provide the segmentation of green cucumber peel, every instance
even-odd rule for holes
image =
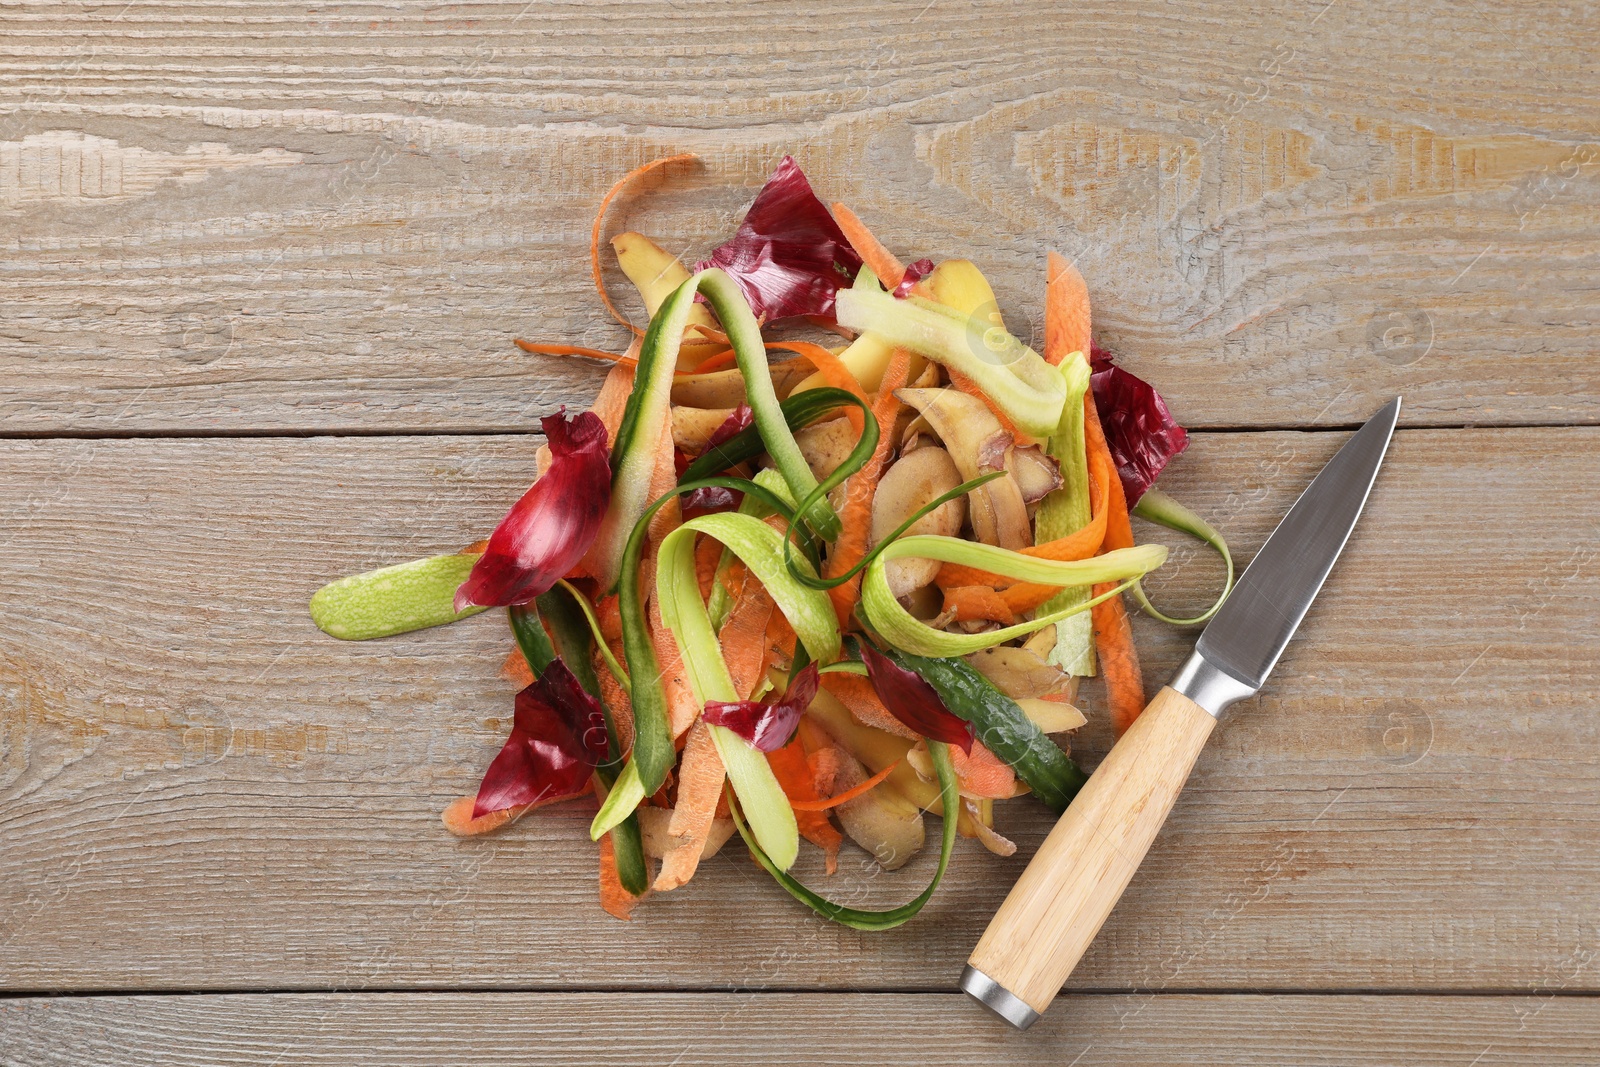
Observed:
[[[762,849],[747,825],[737,802],[729,805],[735,825],[754,859],[793,897],[827,919],[861,931],[881,931],[898,927],[917,915],[937,889],[946,871],[955,841],[960,801],[957,779],[946,744],[929,740],[928,749],[939,781],[943,808],[941,848],[938,864],[929,885],[916,897],[905,904],[886,910],[860,909],[830,902],[778,867]]]
[[[757,518],[763,519],[775,514],[784,514],[792,524],[792,515],[797,509],[797,502],[779,473],[767,467],[755,473],[753,481],[781,501],[783,506],[782,511],[772,508],[764,502],[764,498],[748,498],[743,502],[750,507],[748,513]]]
[[[661,682],[661,668],[649,635],[644,596],[640,580],[643,552],[651,517],[672,498],[702,487],[727,487],[757,498],[775,512],[793,520],[783,499],[759,483],[739,478],[717,477],[681,484],[648,505],[635,523],[624,550],[618,586],[618,604],[628,678],[633,679],[630,694],[634,723],[633,746],[618,785],[605,800],[590,827],[591,837],[596,839],[626,818],[642,800],[659,790],[678,755],[669,732],[665,694]]]
[[[1049,739],[1018,705],[969,664],[957,658],[925,657],[891,650],[890,656],[931,684],[949,711],[973,725],[976,739],[1009,764],[1039,798],[1058,813],[1063,811],[1089,778],[1068,755]]]
[[[734,513],[716,513],[687,520],[662,541],[662,553],[670,543],[687,564],[677,557],[671,563],[693,578],[693,533],[704,533],[723,543],[746,565],[790,623],[813,660],[824,664],[840,657],[841,637],[830,599],[825,594],[795,577],[783,560],[782,546],[793,543],[771,525],[751,516]],[[660,585],[668,563],[658,562],[658,589],[665,613],[666,594]],[[697,580],[694,584],[696,601],[699,597]],[[798,567],[804,561],[789,561]],[[744,699],[740,696],[725,699]]]
[[[724,545],[720,553],[713,577],[711,593],[707,603],[708,613],[712,619],[713,627],[719,631],[731,613],[735,601],[726,584],[726,576],[731,570],[734,557]]]
[[[1129,590],[1137,580],[1130,579],[1087,601],[1028,621],[999,629],[975,634],[953,634],[927,626],[900,608],[898,617],[890,606],[875,598],[870,604],[864,591],[859,608],[868,626],[881,633],[894,647],[922,655],[937,656],[963,656],[1020,638],[1075,614],[1088,611],[1099,604]]]
[[[838,290],[835,310],[839,324],[858,331],[874,333],[893,345],[905,347],[967,376],[1020,428],[1036,437],[1049,437],[1057,431],[1065,401],[1065,391],[1059,371],[1003,328],[920,297],[896,298],[875,284],[863,284],[859,274],[855,287]]]
[[[680,650],[687,679],[698,703],[743,700],[750,695],[736,690],[700,591],[694,565],[694,535],[702,532],[724,543],[760,579],[777,607],[786,616],[807,652],[830,660],[839,654],[839,637],[829,598],[794,581],[780,563],[777,542],[784,536],[761,520],[747,515],[722,513],[693,518],[668,534],[658,546],[656,590],[663,623]],[[751,831],[766,854],[782,870],[791,866],[798,854],[798,829],[793,809],[764,754],[724,727],[712,725],[708,728],[734,792],[747,813]]]
[[[989,473],[961,484],[921,507],[863,556],[862,560],[848,570],[839,575],[827,578],[801,576],[801,580],[814,588],[831,589],[844,584],[865,570],[887,546],[904,535],[920,519],[951,500],[958,498],[992,480],[1004,476],[1006,472],[1002,470]]]
[[[868,677],[869,672],[865,664],[860,661],[841,661],[819,668],[819,674],[838,673],[850,673]]]
[[[626,693],[631,694],[632,687],[629,676],[619,663],[604,637],[598,617],[593,606],[585,595],[565,578],[556,584],[567,593],[581,614],[582,623],[586,628],[608,671]],[[593,693],[598,696],[598,689],[592,689]],[[592,663],[588,668],[593,674]]]
[[[536,603],[542,622],[554,645],[556,653],[573,673],[582,688],[600,702],[608,734],[608,746],[611,760],[620,766],[621,748],[610,709],[605,703],[591,654],[597,648],[603,653],[608,652],[586,597],[563,580],[553,589],[537,598]],[[620,682],[625,691],[628,687],[624,678]]]
[[[560,656],[585,690],[595,697],[600,698],[599,682],[591,657],[592,649],[599,639],[597,630],[592,629],[584,616],[587,602],[564,582],[559,582],[557,587],[539,596],[534,602],[544,629],[552,642],[556,654]]]
[[[784,561],[792,576],[812,589],[827,590],[843,585],[864,571],[883,550],[919,520],[944,504],[1004,475],[1005,471],[995,471],[967,482],[943,494],[914,513],[870,551],[854,566],[840,575],[824,578],[817,575],[816,559],[812,558],[813,568],[809,573],[795,566],[789,540],[784,543]],[[805,515],[810,506],[864,467],[876,449],[882,433],[875,415],[858,397],[843,390],[830,390],[840,398],[833,408],[849,403],[861,409],[864,416],[862,434],[844,461],[819,484],[805,500],[792,506],[796,514]],[[829,392],[820,388],[814,392]]]
[[[680,480],[685,482],[715,475],[731,467],[759,456],[765,449],[759,425],[752,425],[694,460],[686,469]],[[831,415],[847,404],[860,404],[859,398],[845,390],[834,387],[821,387],[789,396],[778,405],[789,430],[797,430]]]
[[[1150,601],[1139,583],[1134,584],[1133,593],[1146,613],[1159,620],[1173,625],[1186,626],[1204,623],[1214,616],[1231,593],[1235,580],[1235,566],[1228,547],[1222,535],[1202,517],[1161,490],[1151,487],[1141,496],[1132,509],[1132,513],[1144,519],[1196,538],[1216,550],[1225,563],[1226,573],[1223,591],[1205,612],[1192,618],[1173,618],[1157,610]]]
[[[1043,543],[1064,537],[1088,525],[1092,519],[1085,433],[1083,397],[1090,385],[1090,368],[1082,353],[1075,353],[1059,367],[1067,395],[1058,429],[1047,443],[1047,452],[1059,462],[1065,485],[1047,496],[1041,504],[1036,521],[1036,542]],[[1097,672],[1092,617],[1081,611],[1056,623],[1056,640],[1046,660],[1072,676],[1092,676]],[[1065,589],[1041,606],[1040,611],[1047,614],[1082,603],[1089,595],[1088,589]]]
[[[735,558],[731,550],[724,546],[719,556],[707,609],[711,617],[714,629],[720,631],[733,607],[734,599],[727,586],[725,579],[732,567]],[[795,504],[781,475],[774,470],[767,468],[757,472],[753,480],[783,500],[789,511],[793,511]],[[739,513],[762,519],[776,513],[760,499],[746,494],[738,509]]]
[[[649,887],[649,875],[642,844],[642,832],[636,813],[637,801],[625,818],[609,830],[613,847],[613,857],[620,885],[632,896],[641,897]],[[607,790],[608,800],[619,778],[615,767],[596,769],[596,775]]]
[[[1024,636],[1113,597],[1165,561],[1167,550],[1161,545],[1144,545],[1115,550],[1086,560],[1063,562],[1028,556],[993,546],[937,535],[913,535],[891,543],[866,572],[859,609],[868,625],[897,649],[919,655],[947,657],[964,655]],[[909,614],[898,602],[889,587],[884,564],[891,559],[908,557],[932,559],[971,566],[1019,581],[1066,587],[1122,582],[1120,586],[1080,604],[1036,617],[1030,621],[978,634],[954,634],[932,628]]]
[[[746,397],[764,449],[797,498],[805,498],[817,483],[785,418],[776,395],[760,327],[744,295],[730,276],[718,268],[707,268],[690,277],[664,303],[657,318],[666,317],[670,309],[683,308],[682,316],[675,315],[666,324],[668,332],[657,335],[657,343],[670,347],[671,363],[674,367],[687,314],[696,293],[703,295],[721,322],[735,356],[735,363],[744,378]],[[839,520],[826,500],[820,500],[802,515],[827,541],[836,538]],[[647,336],[641,351],[641,369],[651,337]],[[665,389],[670,392],[671,372],[664,374]],[[650,333],[656,333],[654,320]]]
[[[722,270],[710,267],[691,278],[681,289],[693,284],[703,294],[723,325],[745,383],[746,396],[765,449],[795,497],[804,500],[818,484],[784,416],[775,391],[760,326],[737,284]],[[802,505],[799,517],[817,531],[824,541],[838,538],[839,519],[826,499],[820,496]]]
[[[649,505],[648,495],[661,433],[669,432],[671,388],[683,337],[697,293],[703,295],[722,323],[745,381],[746,394],[764,447],[797,496],[805,496],[816,483],[783,416],[775,393],[760,328],[745,298],[731,278],[719,269],[711,268],[692,275],[661,303],[642,340],[633,386],[613,441],[611,460],[613,473],[611,503],[592,554],[603,590],[624,579],[623,560],[634,527]],[[837,530],[837,518],[824,502],[809,518],[819,530]]]
[[[620,764],[620,747],[612,715],[600,696],[597,678],[590,657],[591,633],[573,601],[576,596],[563,596],[552,589],[532,602],[507,609],[511,627],[520,650],[537,678],[559,656],[586,691],[600,701],[607,737],[610,762],[596,767],[595,774],[604,790],[613,788]],[[619,882],[635,898],[644,894],[649,882],[642,846],[642,835],[636,815],[631,814],[610,831]]]
[[[476,553],[456,553],[412,561],[339,579],[322,587],[310,598],[310,615],[317,626],[331,636],[345,640],[369,640],[450,623],[481,613],[488,608],[473,605],[458,613],[453,608],[454,594],[481,556]]]
[[[694,305],[695,286],[693,278],[670,295],[653,316],[642,340],[632,388],[611,444],[612,483],[610,503],[590,555],[602,591],[627,578],[624,558],[640,517],[649,506],[649,488],[661,434],[670,432],[670,392],[683,332]]]
[[[591,840],[596,840],[630,820],[636,821],[636,808],[655,791],[645,790],[641,781],[637,764],[631,757],[614,780],[607,795],[590,827]]]
[[[751,830],[755,838],[769,853],[772,862],[784,871],[791,867],[798,856],[799,835],[795,814],[764,753],[758,751],[731,730],[718,725],[709,725],[708,729],[735,795],[748,811]]]
[[[797,641],[785,684],[786,688],[793,685],[796,678],[812,661],[808,651],[803,642]],[[766,681],[770,682],[770,675]],[[822,670],[819,666],[818,673]]]
[[[507,610],[509,624],[519,649],[535,678],[543,674],[558,655],[550,635],[546,632],[536,601],[523,604],[510,606]]]

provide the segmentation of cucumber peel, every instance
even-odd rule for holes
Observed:
[[[611,712],[602,699],[590,655],[591,635],[571,595],[551,590],[530,603],[511,607],[507,612],[517,644],[537,678],[559,656],[583,688],[600,703],[606,729],[609,762],[594,769],[601,789],[612,790],[617,780],[621,751]],[[636,816],[631,814],[610,830],[619,883],[634,897],[642,896],[650,885],[643,852],[642,835]]]
[[[828,598],[795,582],[781,565],[777,546],[756,530],[777,539],[783,536],[759,519],[739,514],[714,514],[693,519],[668,534],[659,545],[656,584],[662,620],[680,650],[687,678],[697,702],[743,700],[749,695],[736,690],[700,592],[694,564],[694,534],[702,531],[723,542],[761,578],[776,605],[788,618],[808,650],[820,652],[838,657],[838,635]],[[792,865],[798,854],[798,828],[792,807],[765,756],[724,726],[708,727],[733,789],[748,814],[751,831],[773,863],[783,870]]]
[[[754,459],[765,450],[760,425],[752,425],[725,442],[694,459],[679,480],[685,482],[715,475],[739,463]],[[847,404],[861,405],[858,397],[848,391],[834,387],[822,387],[791,395],[778,405],[786,426],[792,431],[816,422]]]
[[[1193,537],[1212,547],[1221,556],[1226,568],[1224,587],[1220,595],[1204,613],[1190,618],[1173,618],[1157,610],[1150,601],[1139,583],[1133,585],[1133,593],[1145,612],[1158,620],[1174,625],[1186,626],[1204,623],[1215,615],[1232,591],[1235,579],[1235,566],[1228,547],[1221,534],[1203,518],[1161,490],[1151,487],[1144,492],[1131,511],[1142,518]]]
[[[1041,504],[1036,521],[1036,544],[1065,537],[1087,525],[1092,521],[1085,435],[1083,398],[1090,385],[1090,368],[1082,353],[1074,353],[1059,366],[1067,394],[1059,426],[1047,445],[1047,452],[1059,461],[1064,480],[1063,487],[1049,494]],[[1046,660],[1074,676],[1094,676],[1096,665],[1092,619],[1089,614],[1080,612],[1056,623],[1056,639]],[[1065,589],[1040,606],[1044,614],[1080,604],[1090,596],[1085,588]]]
[[[895,298],[876,285],[862,284],[859,279],[856,287],[839,290],[836,300],[837,322],[851,329],[877,334],[889,343],[912,350],[970,378],[1019,428],[1036,437],[1049,437],[1057,431],[1066,397],[1058,370],[1001,327],[919,297]]]
[[[622,643],[631,685],[630,696],[634,722],[633,746],[617,787],[606,799],[592,823],[590,836],[596,839],[630,815],[640,802],[660,789],[678,756],[669,731],[665,692],[661,683],[661,669],[648,629],[641,577],[644,544],[650,519],[669,500],[700,487],[715,486],[737,490],[755,498],[792,521],[792,514],[782,498],[749,479],[717,477],[681,484],[649,505],[637,520],[625,547],[618,585],[618,607],[622,628]]]
[[[890,656],[931,684],[949,711],[972,724],[978,740],[1013,768],[1039,798],[1057,812],[1063,812],[1087,779],[1087,775],[1049,738],[1016,702],[996,687],[978,671],[961,659],[926,657],[891,650]]]
[[[480,613],[488,608],[475,605],[457,613],[452,605],[455,593],[481,556],[477,553],[455,553],[403,563],[339,579],[320,588],[310,599],[310,615],[317,626],[330,635],[343,640],[369,640],[450,623]]]
[[[929,741],[928,748],[939,781],[943,815],[940,857],[935,872],[928,886],[917,896],[905,904],[886,910],[859,909],[831,902],[807,887],[778,866],[763,850],[746,822],[737,802],[730,806],[735,825],[753,857],[794,898],[824,917],[846,926],[863,931],[881,931],[898,927],[917,915],[932,896],[945,874],[955,841],[960,803],[957,778],[946,745],[940,742]]]
[[[737,284],[722,270],[710,267],[691,276],[666,299],[652,319],[641,343],[633,387],[613,441],[611,457],[613,474],[611,503],[590,557],[602,590],[625,579],[624,562],[632,532],[649,504],[648,495],[662,433],[670,432],[670,394],[678,356],[697,293],[704,295],[724,327],[745,383],[747,399],[763,446],[797,498],[805,498],[817,484],[786,421],[774,390],[760,327]],[[829,541],[838,535],[838,519],[824,498],[806,512],[807,521]]]
[[[1117,550],[1084,560],[1065,562],[1034,557],[993,546],[937,535],[915,535],[890,543],[866,571],[859,608],[866,623],[895,648],[923,656],[958,656],[978,651],[1031,633],[1106,600],[1132,585],[1133,581],[1162,564],[1168,552],[1163,545],[1144,545]],[[1082,603],[1011,626],[976,634],[958,634],[936,629],[916,619],[900,604],[889,587],[884,565],[890,560],[909,557],[963,564],[1025,582],[1068,587],[1121,581],[1122,585]]]

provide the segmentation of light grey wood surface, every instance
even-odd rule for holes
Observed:
[[[0,8],[9,57],[0,72],[0,285],[8,310],[0,332],[1,417],[11,432],[522,430],[558,402],[587,403],[599,371],[521,356],[508,343],[515,334],[620,348],[624,342],[591,295],[586,250],[593,205],[618,174],[652,156],[696,150],[704,165],[619,204],[618,224],[643,228],[692,259],[731,231],[753,190],[785,151],[795,153],[826,197],[846,200],[903,255],[970,256],[992,274],[1012,323],[1025,337],[1039,327],[1045,251],[1075,257],[1091,282],[1099,340],[1159,382],[1182,420],[1200,426],[1347,424],[1403,391],[1408,425],[1596,422],[1600,392],[1592,339],[1600,191],[1600,82],[1591,63],[1600,29],[1587,6],[1381,2],[1162,5],[1002,3],[653,3],[292,6],[121,1]]]
[[[1367,0],[1152,4],[660,2],[280,5],[247,0],[21,0],[0,12],[0,1063],[664,1063],[1595,1064],[1600,858],[1600,382],[1593,325],[1600,306],[1600,19],[1589,5]],[[690,261],[730,233],[756,187],[786,151],[903,256],[969,256],[990,275],[1013,330],[1038,342],[1045,252],[1068,254],[1088,277],[1098,342],[1156,385],[1197,438],[1162,483],[1219,525],[1246,558],[1350,425],[1402,392],[1405,422],[1362,529],[1269,689],[1219,730],[1155,849],[1050,1016],[1019,1037],[947,991],[986,921],[1049,825],[1027,798],[1002,807],[998,826],[1021,846],[1008,860],[961,841],[949,879],[919,921],[891,934],[861,935],[811,919],[734,847],[624,926],[599,911],[585,806],[551,809],[487,840],[449,838],[437,811],[472,786],[506,730],[512,692],[495,672],[510,643],[498,615],[371,645],[338,644],[311,627],[304,602],[329,577],[449,549],[484,535],[532,476],[538,415],[590,402],[604,368],[517,353],[513,336],[622,348],[588,281],[587,238],[596,200],[619,174],[651,157],[688,150],[702,159],[619,199],[608,232],[641,228]],[[849,851],[830,892],[889,903],[920,889],[932,858],[877,878]],[[1174,541],[1174,559],[1150,587],[1164,604],[1200,605],[1219,575],[1211,558]],[[1192,638],[1138,621],[1147,682],[1161,682]],[[1091,690],[1079,755],[1091,766],[1110,744]]]
[[[184,1067],[223,1063],[289,1067],[349,1064],[365,1067],[482,1062],[512,1067],[577,1063],[593,1065],[679,1064],[870,1065],[901,1061],[935,1067],[992,1063],[1031,1067],[1275,1067],[1334,1064],[1356,1067],[1590,1067],[1600,1043],[1600,1003],[1569,997],[1203,996],[1064,996],[1034,1029],[1022,1035],[950,994],[413,994],[165,996],[26,999],[0,1003],[0,1062],[38,1067],[158,1063]]]
[[[733,847],[683,890],[653,899],[625,926],[598,910],[586,806],[548,810],[488,840],[454,840],[437,822],[443,804],[471,789],[504,736],[512,691],[496,672],[511,643],[499,613],[378,643],[338,643],[310,625],[305,600],[329,577],[457,547],[485,533],[532,474],[532,436],[7,442],[0,446],[0,500],[8,517],[0,557],[5,715],[1,984],[14,989],[375,988],[426,986],[945,989],[1049,821],[1029,798],[1003,804],[998,825],[1023,845],[1008,861],[963,842],[947,882],[918,923],[869,937],[811,918]],[[1553,981],[1592,990],[1600,794],[1593,695],[1600,681],[1593,459],[1600,429],[1401,431],[1361,529],[1268,690],[1220,728],[1154,851],[1072,981],[1075,988],[1528,989]],[[1168,488],[1220,524],[1246,558],[1344,433],[1202,434],[1169,471]],[[1220,577],[1212,560],[1178,543],[1169,578],[1151,588],[1164,605],[1197,605]],[[911,897],[928,873],[929,856],[900,873],[864,879],[850,853],[833,891],[889,901]],[[1152,686],[1174,667],[1193,637],[1141,622],[1139,637]],[[1091,763],[1109,742],[1098,724],[1079,747]],[[1094,687],[1084,704],[1101,723]]]

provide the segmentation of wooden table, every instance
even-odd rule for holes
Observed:
[[[1273,5],[976,3],[288,5],[94,1],[0,5],[0,287],[0,574],[0,1060],[7,1064],[493,1063],[1583,1064],[1600,1063],[1600,717],[1600,372],[1595,340],[1600,304],[1600,23],[1591,5],[1317,1]],[[989,273],[1016,332],[1038,336],[1045,251],[1071,255],[1090,279],[1099,341],[1160,387],[1195,439],[1162,483],[1222,527],[1244,558],[1352,426],[1397,392],[1406,412],[1367,519],[1269,690],[1220,730],[1144,869],[1057,1005],[1031,1033],[1015,1034],[952,991],[965,954],[1048,825],[1039,805],[1005,805],[1000,828],[1022,846],[1004,861],[963,840],[944,888],[912,926],[868,936],[810,918],[732,847],[685,890],[654,899],[626,926],[599,911],[584,809],[552,809],[493,839],[455,840],[438,825],[442,804],[471,789],[506,730],[511,692],[495,671],[509,644],[498,616],[365,646],[326,639],[308,621],[306,597],[330,577],[450,549],[483,535],[531,478],[538,415],[592,398],[601,369],[518,354],[514,335],[621,346],[590,285],[585,247],[596,199],[629,166],[682,150],[704,164],[619,202],[616,220],[693,256],[722,236],[785,151],[905,256],[970,256]],[[932,862],[873,879],[850,852],[836,886],[888,901],[911,895]],[[1172,604],[1199,603],[1218,577],[1209,559],[1184,549],[1158,588]],[[1140,622],[1148,683],[1158,684],[1193,638]],[[1110,741],[1097,724],[1077,744],[1091,765]]]

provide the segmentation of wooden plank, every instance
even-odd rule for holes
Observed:
[[[342,644],[315,631],[304,611],[309,593],[331,577],[456,547],[484,534],[530,479],[537,437],[5,442],[0,449],[0,610],[8,621],[0,659],[0,987],[16,990],[471,987],[945,990],[1049,821],[1028,799],[1001,806],[1000,829],[1022,845],[1016,858],[996,859],[964,841],[943,889],[916,923],[872,936],[813,920],[732,847],[683,890],[650,900],[626,926],[597,909],[588,807],[554,808],[486,840],[453,840],[437,823],[442,805],[472,788],[507,730],[511,690],[495,674],[510,642],[498,616],[378,643]],[[1072,981],[1074,989],[1595,989],[1599,814],[1600,566],[1600,488],[1591,475],[1600,429],[1402,431],[1361,530],[1266,695],[1238,709],[1213,740],[1164,835]],[[1199,434],[1162,483],[1216,522],[1246,557],[1345,435],[1336,433]],[[857,852],[827,891],[887,903],[912,896],[932,866],[925,855],[899,875],[873,875]],[[1219,568],[1183,547],[1151,593],[1175,611],[1204,601]],[[1173,669],[1193,638],[1139,621],[1149,684]],[[1093,725],[1078,745],[1091,764],[1109,744],[1092,687],[1085,687]]]
[[[248,9],[222,2],[9,6],[0,15],[12,52],[0,73],[0,203],[7,321],[0,327],[0,422],[7,433],[296,430],[522,430],[559,402],[586,403],[600,377],[596,367],[528,358],[509,347],[518,334],[620,349],[626,336],[602,314],[586,279],[591,209],[613,178],[649,156],[693,149],[704,168],[621,202],[616,225],[644,227],[691,261],[730,231],[750,193],[784,152],[795,152],[826,197],[846,199],[902,253],[969,256],[991,273],[1014,328],[1038,337],[1044,253],[1054,247],[1078,259],[1090,281],[1100,341],[1159,384],[1185,422],[1213,427],[1348,424],[1403,391],[1408,425],[1595,422],[1600,390],[1591,337],[1600,199],[1600,78],[1581,60],[1600,44],[1600,27],[1551,2],[1396,11],[1374,0],[1264,6],[1193,2],[1149,12],[1107,3],[934,4],[896,9],[822,0],[803,5],[539,4],[508,0],[450,8]]]
[[[759,1064],[914,1064],[926,1067],[983,1063],[1092,1067],[1238,1067],[1322,1063],[1367,1067],[1497,1067],[1511,1064],[1590,1065],[1600,1040],[1600,1003],[1592,998],[1234,995],[1066,996],[1027,1034],[1017,1033],[960,995],[820,994],[437,993],[351,994],[24,998],[0,1004],[0,1058],[33,1067],[117,1062],[180,1067],[191,1064],[358,1065],[493,1063],[510,1065]]]

